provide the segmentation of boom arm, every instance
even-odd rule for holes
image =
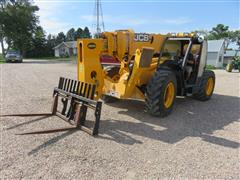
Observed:
[[[97,87],[95,97],[95,99],[99,99],[103,93],[104,83],[106,76],[100,62],[100,57],[105,55],[110,56],[119,61],[121,65],[120,74],[123,78],[124,73],[124,79],[131,74],[129,68],[129,64],[135,55],[136,50],[145,47],[153,48],[153,53],[159,53],[161,47],[166,36],[158,34],[136,34],[131,30],[120,30],[122,31],[108,32],[104,32],[101,39],[82,39],[78,40],[77,44],[78,50],[78,80],[89,83],[96,83]],[[128,80],[136,79],[133,77],[129,77]],[[126,86],[126,81],[124,80],[124,86]],[[132,74],[137,75],[136,72]],[[122,93],[125,94],[125,92]]]

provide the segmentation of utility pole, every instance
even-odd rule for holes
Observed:
[[[101,0],[95,0],[95,9],[94,16],[96,16],[96,27],[94,29],[96,30],[95,35],[98,39],[100,37],[101,31],[102,33],[105,29],[103,20],[103,13],[102,9]]]

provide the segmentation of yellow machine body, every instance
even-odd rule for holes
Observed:
[[[171,113],[177,95],[182,96],[186,96],[191,95],[198,100],[205,101],[210,99],[213,93],[215,84],[215,75],[213,71],[205,70],[207,55],[207,42],[203,38],[194,36],[194,34],[183,33],[179,33],[175,35],[170,35],[135,33],[131,30],[122,30],[113,32],[104,32],[101,38],[95,39],[78,39],[77,44],[78,56],[77,65],[78,81],[67,78],[60,77],[58,86],[54,88],[53,95],[53,103],[51,112],[47,113],[27,114],[20,114],[0,115],[0,117],[11,116],[56,116],[70,123],[71,127],[20,133],[20,135],[35,134],[41,134],[80,129],[92,135],[97,135],[99,128],[102,104],[98,99],[102,97],[105,102],[118,99],[145,99],[145,108],[148,113],[154,116],[165,117]],[[93,123],[86,123],[87,113],[89,108],[94,112]],[[104,65],[101,60],[107,57],[114,61],[114,63],[108,63],[108,67]],[[191,62],[193,71],[187,74],[187,65]],[[192,61],[188,62],[191,58]]]
[[[120,99],[135,98],[140,99],[144,99],[144,94],[137,87],[147,83],[150,79],[157,65],[157,58],[152,58],[153,54],[159,52],[164,41],[167,35],[155,34],[136,34],[131,30],[120,30],[122,31],[108,32],[103,33],[103,37],[98,39],[79,39],[77,43],[78,51],[78,80],[84,82],[97,84],[97,91],[96,89],[95,99],[99,99],[104,94],[110,95]],[[100,56],[109,56],[119,61],[120,68],[117,77],[112,78],[108,77],[105,71],[100,62]],[[141,49],[144,47],[148,47],[148,53],[151,57],[152,61],[146,65],[142,66],[140,61],[142,56]],[[131,71],[129,66],[132,62],[133,66]]]
[[[144,94],[139,87],[148,83],[157,66],[158,58],[153,55],[159,53],[166,38],[171,35],[135,33],[131,30],[119,30],[121,31],[109,32],[104,32],[101,38],[97,39],[79,39],[77,43],[78,51],[78,80],[84,82],[97,84],[97,88],[95,98],[97,100],[103,95],[109,95],[121,99],[126,99],[130,98],[139,99],[144,99]],[[107,56],[119,61],[119,65],[120,67],[118,73],[113,77],[109,77],[106,71],[100,62],[100,57]],[[165,60],[162,58],[159,63]]]

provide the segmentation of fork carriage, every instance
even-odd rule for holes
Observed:
[[[52,108],[50,113],[25,114],[19,114],[1,115],[2,117],[11,116],[56,116],[64,120],[73,126],[71,127],[64,128],[36,131],[20,133],[17,135],[38,134],[50,133],[69,130],[74,129],[80,129],[86,132],[91,135],[98,135],[98,131],[99,127],[101,113],[102,101],[95,101],[94,98],[96,88],[95,84],[86,83],[66,78],[60,77],[58,87],[54,88],[53,95],[53,101]],[[94,110],[94,114],[95,118],[94,119],[93,127],[86,126],[86,117],[88,108]],[[61,99],[62,107],[59,106],[59,101]]]

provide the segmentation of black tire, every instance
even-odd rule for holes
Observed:
[[[102,95],[101,99],[105,102],[104,103],[108,104],[113,103],[119,100],[119,99],[116,98],[111,96],[106,95]]]
[[[162,70],[155,72],[155,73],[150,81],[147,86],[146,91],[145,97],[146,111],[152,115],[155,116],[164,117],[170,114],[172,110],[175,103],[176,96],[177,90],[177,83],[175,74],[173,72],[166,70]],[[169,84],[171,84],[174,89],[174,91],[172,95],[173,98],[170,106],[166,107],[165,104],[166,99],[165,94],[166,96],[166,90]]]
[[[214,72],[209,70],[205,70],[203,73],[203,74],[198,84],[194,90],[193,96],[194,98],[199,100],[201,101],[205,101],[210,99],[213,93],[215,85],[215,74]],[[210,93],[207,93],[208,86],[208,82],[211,78],[213,80],[213,84],[212,89]]]
[[[232,72],[233,67],[232,63],[228,63],[226,67],[226,71],[228,72]]]

